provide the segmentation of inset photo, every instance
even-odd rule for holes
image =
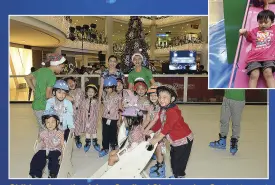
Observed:
[[[236,1],[224,0],[210,0],[209,3],[209,72],[209,88],[275,88],[275,81],[274,77],[275,67],[275,39],[274,35],[275,29],[274,22],[275,0],[240,0]]]

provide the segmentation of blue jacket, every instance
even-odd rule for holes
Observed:
[[[60,121],[62,122],[63,127],[60,129],[65,130],[67,129],[67,127],[70,129],[76,128],[74,127],[73,112],[73,108],[72,104],[69,100],[65,99],[63,100],[64,104],[64,109],[61,114],[59,113],[58,113]],[[55,105],[55,97],[48,99],[47,102],[46,106],[46,110],[53,109],[57,111],[58,112]]]

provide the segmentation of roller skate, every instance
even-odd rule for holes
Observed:
[[[158,165],[163,165],[165,169],[165,167],[166,167],[163,161],[162,163],[157,162],[155,165],[150,168],[150,173],[155,171],[156,170]]]
[[[80,136],[75,136],[76,147],[79,149],[82,147],[82,144],[80,140]]]
[[[84,146],[84,151],[87,152],[89,151],[91,144],[91,139],[87,139],[87,137],[85,141],[86,143]]]
[[[237,153],[238,149],[238,139],[234,138],[231,138],[230,152],[233,156],[234,155]]]
[[[97,138],[94,138],[92,142],[93,144],[94,149],[99,152],[100,150],[100,146],[97,142]]]
[[[222,137],[220,133],[219,135],[219,139],[220,138],[218,141],[210,142],[209,146],[212,148],[222,149],[226,149],[226,136]]]
[[[162,164],[158,163],[156,165],[156,169],[154,171],[150,172],[149,177],[152,178],[165,178],[165,166],[162,162]]]
[[[109,150],[108,152],[108,149],[102,149],[99,153],[99,157],[103,157],[108,154]]]

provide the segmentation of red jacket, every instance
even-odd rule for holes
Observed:
[[[165,114],[166,118],[166,122],[164,124],[163,128],[161,129],[162,125],[161,122],[160,117],[154,126],[152,128],[153,131],[155,132],[159,130],[160,128],[162,134],[165,135],[169,134],[170,137],[173,141],[181,139],[186,137],[192,133],[191,129],[189,127],[184,121],[183,117],[181,116],[181,112],[177,105],[174,105],[176,106],[167,109]],[[159,113],[159,118],[160,116],[161,110]]]

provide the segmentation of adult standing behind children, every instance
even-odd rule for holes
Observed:
[[[129,89],[132,90],[133,90],[135,80],[138,78],[143,78],[145,82],[146,83],[148,88],[155,83],[154,79],[152,75],[152,72],[147,68],[142,66],[143,60],[144,59],[142,55],[143,54],[138,53],[134,53],[132,57],[132,61],[134,65],[134,69],[129,73],[128,77]]]
[[[33,90],[34,94],[34,99],[32,105],[33,110],[35,115],[37,119],[37,122],[39,126],[39,130],[41,130],[45,127],[42,125],[42,121],[41,118],[44,111],[46,107],[46,101],[53,96],[52,93],[52,89],[55,83],[56,79],[55,73],[59,74],[64,70],[66,59],[64,56],[57,54],[49,54],[47,57],[47,62],[49,62],[51,66],[47,67],[41,68],[32,73],[25,77],[25,79],[29,87]],[[42,63],[43,66],[46,63]]]
[[[98,97],[99,102],[101,102],[101,101],[103,90],[104,79],[110,77],[110,76],[114,76],[116,79],[118,78],[123,80],[124,82],[124,75],[120,69],[119,71],[116,67],[117,63],[117,57],[115,55],[111,55],[110,57],[109,55],[108,62],[108,69],[107,69],[104,71],[102,71],[101,76],[99,92]]]

